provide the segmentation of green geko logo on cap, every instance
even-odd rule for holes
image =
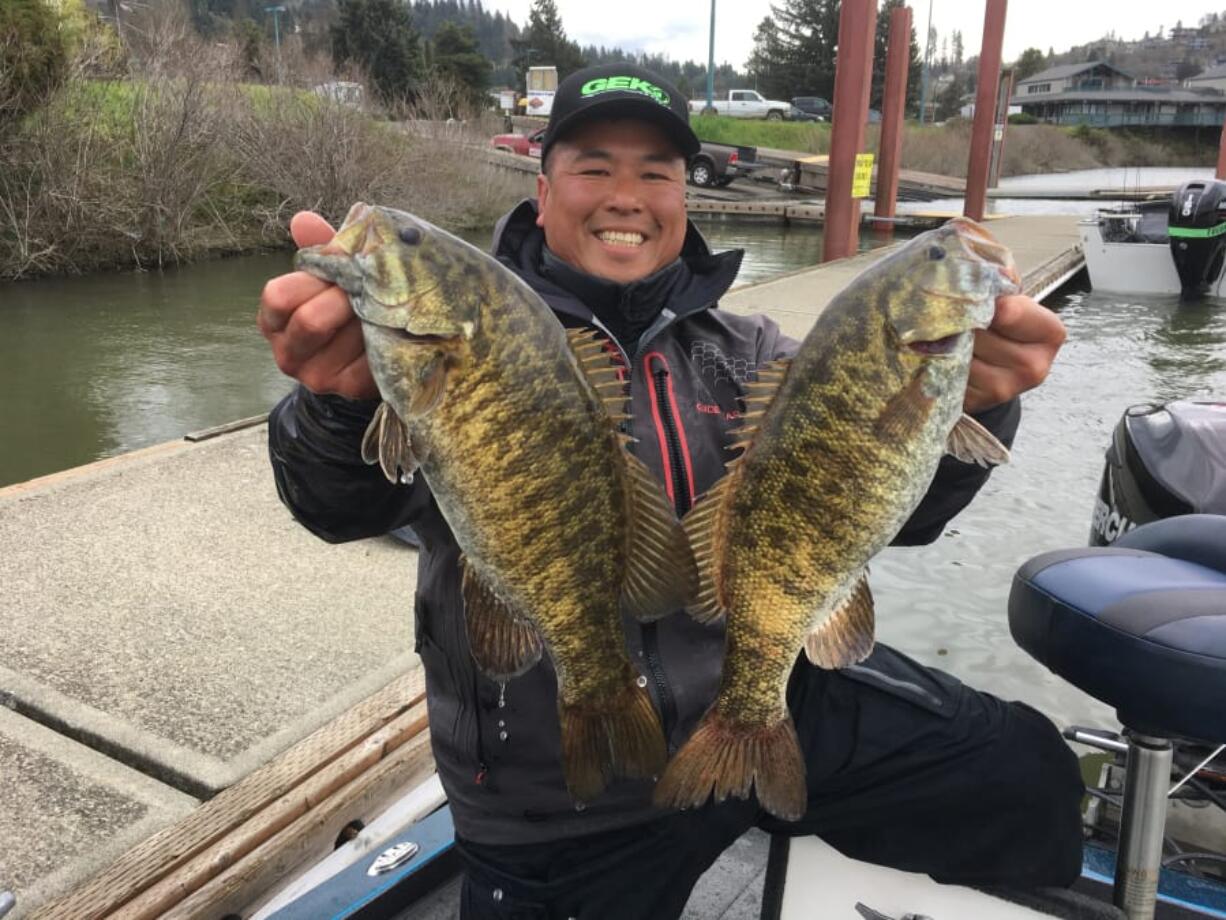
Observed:
[[[660,87],[640,78],[628,76],[613,76],[593,79],[585,83],[580,90],[581,96],[588,97],[603,93],[615,91],[625,91],[638,93],[649,97],[663,106],[668,106],[671,98]]]

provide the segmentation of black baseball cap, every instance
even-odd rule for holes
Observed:
[[[659,125],[687,160],[700,150],[700,143],[690,126],[688,101],[672,84],[653,72],[630,63],[616,63],[588,67],[572,73],[561,81],[555,95],[541,151],[542,168],[553,144],[571,130],[595,118],[605,119],[630,118],[646,120]]]

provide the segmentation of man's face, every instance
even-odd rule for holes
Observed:
[[[661,129],[651,123],[633,120],[593,121],[554,144],[549,151],[546,174],[538,175],[539,226],[543,228],[547,244],[558,257],[589,274],[621,283],[642,279],[669,264],[680,255],[686,232],[685,160]]]

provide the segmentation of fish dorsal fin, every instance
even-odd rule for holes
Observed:
[[[700,499],[686,516],[683,523],[698,567],[699,585],[697,597],[687,608],[687,613],[700,623],[716,622],[726,616],[719,588],[719,561],[722,555],[725,537],[726,504],[739,478],[735,467]]]
[[[595,390],[605,407],[611,420],[616,423],[630,418],[625,412],[628,395],[626,384],[621,375],[622,367],[606,347],[606,341],[598,332],[588,329],[566,329],[566,333],[569,344],[584,377]]]
[[[774,399],[792,363],[792,358],[783,358],[766,363],[757,369],[757,380],[746,384],[745,388],[747,392],[743,399],[745,409],[741,424],[731,432],[732,441],[726,449],[737,450],[747,447],[757,435],[761,419]]]
[[[865,571],[860,576],[845,599],[828,617],[808,634],[805,641],[805,653],[813,664],[826,669],[842,668],[860,662],[873,650],[875,617],[873,600]]]
[[[462,581],[461,586],[469,644],[474,659],[480,669],[492,679],[503,680],[523,674],[540,660],[543,646],[541,638],[535,627],[499,598],[463,555],[461,559]]]
[[[628,471],[630,514],[628,563],[621,597],[623,609],[640,622],[649,622],[686,607],[692,603],[698,591],[698,575],[693,556],[685,534],[658,482],[642,461],[628,452],[623,442],[620,449]]]
[[[946,452],[963,462],[976,464],[984,467],[1007,464],[1010,458],[1009,450],[984,426],[969,415],[963,414],[950,433],[947,441]]]
[[[368,464],[378,464],[390,482],[407,484],[412,482],[414,473],[419,464],[412,447],[408,428],[387,402],[381,402],[365,432],[361,446],[361,458]]]

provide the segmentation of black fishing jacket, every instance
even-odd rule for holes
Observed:
[[[469,651],[463,617],[457,544],[421,476],[408,486],[390,484],[379,469],[360,460],[359,442],[377,403],[316,395],[300,386],[274,409],[269,420],[270,452],[279,494],[299,522],[326,541],[341,542],[378,535],[410,523],[421,541],[415,604],[416,648],[425,669],[431,737],[436,762],[460,837],[486,844],[532,843],[646,822],[658,813],[651,805],[649,782],[617,780],[595,801],[578,810],[566,791],[561,766],[555,675],[547,655],[529,672],[501,686],[478,671]],[[584,275],[551,256],[535,223],[535,202],[525,201],[502,219],[495,232],[494,255],[540,293],[566,326],[620,326],[622,356],[629,385],[634,453],[658,476],[680,515],[723,474],[729,430],[736,424],[745,384],[763,363],[792,354],[798,346],[764,316],[745,317],[715,308],[740,268],[741,251],[713,255],[691,223],[679,261],[646,279],[625,286]],[[724,645],[722,625],[700,625],[681,612],[653,624],[623,623],[628,651],[660,712],[671,752],[684,741],[717,692]],[[987,471],[945,457],[929,493],[894,543],[911,545],[931,542],[986,481]],[[1015,400],[978,416],[1002,441],[1010,444],[1021,413]]]

